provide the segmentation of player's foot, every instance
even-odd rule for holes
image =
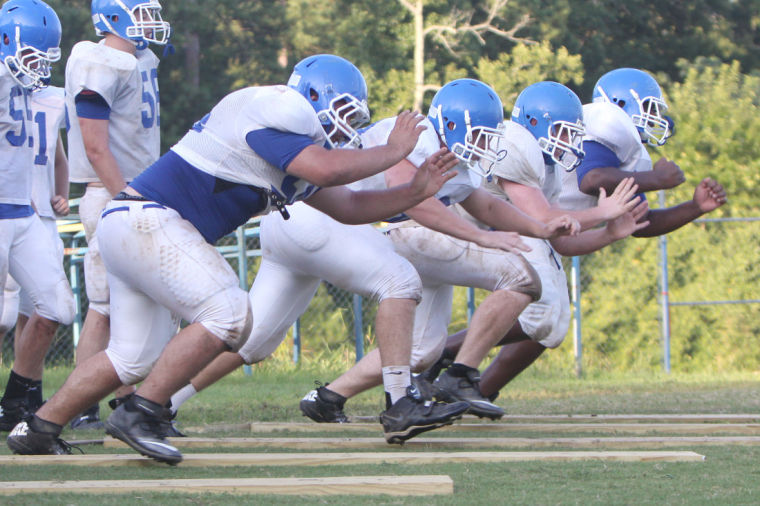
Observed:
[[[66,455],[71,454],[71,445],[59,438],[61,430],[61,426],[43,420],[34,415],[16,425],[10,433],[7,439],[7,445],[15,454],[28,455]]]
[[[445,353],[429,368],[421,373],[419,374],[430,383],[433,383],[440,374],[442,370],[446,369],[452,364],[454,359],[450,357]]]
[[[483,417],[494,419],[500,418],[505,414],[504,410],[482,395],[479,389],[480,376],[478,370],[461,364],[454,364],[436,379],[433,385],[436,398],[441,401],[446,402],[466,401],[469,405],[467,412],[482,418]]]
[[[168,417],[164,422],[165,424],[165,429],[166,437],[187,437],[186,434],[182,433],[178,428],[176,424],[176,417],[179,412],[169,412]]]
[[[300,402],[299,406],[302,414],[319,423],[348,423],[348,419],[343,410],[344,405],[347,399],[343,396],[326,388],[327,385],[321,386],[319,382],[315,382],[319,387],[310,391]]]
[[[384,430],[386,441],[391,444],[401,444],[405,441],[421,433],[446,425],[452,424],[454,420],[459,419],[469,406],[467,402],[458,402],[447,404],[423,399],[418,390],[412,385],[407,388],[407,395],[398,400],[381,414],[379,418]]]
[[[411,374],[411,380],[412,384],[419,390],[421,397],[425,400],[433,400],[434,393],[433,388],[432,382],[427,379],[423,374]]]
[[[26,417],[30,412],[30,406],[25,396],[20,398],[3,398],[0,402],[0,431],[6,432],[10,431]]]
[[[71,421],[70,425],[71,429],[78,430],[98,430],[103,429],[104,425],[99,416],[99,405],[95,404],[83,412]]]
[[[124,442],[140,453],[159,461],[174,465],[182,461],[182,454],[166,440],[166,430],[167,410],[164,406],[134,394],[133,396],[118,406],[105,422],[106,433]]]

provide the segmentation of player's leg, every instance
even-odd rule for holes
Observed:
[[[238,351],[248,338],[252,321],[247,294],[239,288],[237,275],[214,247],[206,242],[198,231],[174,210],[140,202],[121,201],[109,204],[98,230],[103,258],[109,273],[109,279],[127,280],[132,288],[150,297],[154,304],[167,309],[170,313],[189,322],[171,341],[154,364],[132,354],[119,354],[112,343],[130,340],[128,322],[137,313],[119,305],[118,291],[111,289],[111,343],[106,351],[124,384],[132,384],[145,378],[133,396],[114,411],[106,422],[106,432],[124,441],[139,452],[165,462],[175,463],[181,460],[181,454],[165,440],[165,429],[170,397],[225,349]]]
[[[542,294],[539,300],[530,304],[520,315],[517,323],[502,341],[507,341],[494,360],[481,376],[480,388],[485,396],[494,397],[499,390],[539,358],[547,348],[552,349],[557,347],[563,342],[568,330],[570,319],[570,304],[567,287],[567,280],[560,259],[547,242],[529,238],[524,239],[533,250],[525,255],[540,277],[542,285]]]
[[[503,415],[503,410],[486,399],[478,390],[479,375],[477,367],[493,345],[503,337],[529,302],[540,295],[540,284],[536,273],[523,257],[477,246],[421,227],[408,227],[394,230],[392,236],[398,252],[412,260],[423,279],[455,285],[483,288],[492,292],[477,309],[462,348],[459,352],[454,365],[435,383],[436,397],[445,401],[463,400],[470,403],[470,411],[481,416],[497,417]]]
[[[75,312],[73,295],[57,255],[55,245],[38,216],[32,216],[15,220],[17,230],[9,251],[8,264],[9,273],[16,279],[22,290],[27,293],[34,306],[34,311],[19,337],[15,342],[15,357],[12,377],[14,381],[20,381],[27,384],[26,409],[32,413],[42,402],[41,383],[45,356],[53,339],[59,323],[70,324],[73,320]]]
[[[260,362],[270,356],[285,337],[288,330],[307,308],[319,285],[321,279],[310,276],[295,273],[287,267],[273,260],[271,255],[267,255],[262,261],[248,295],[253,317],[253,328],[247,341],[238,352],[224,352],[199,373],[186,385],[171,397],[171,409],[175,411],[192,396],[206,388],[242,365]]]
[[[111,195],[106,188],[90,184],[81,198],[79,208],[80,217],[85,233],[88,249],[84,259],[85,287],[89,303],[76,349],[76,365],[107,348],[110,328],[109,291],[106,270],[102,259],[96,230],[101,213],[111,199]],[[87,428],[101,424],[98,403],[88,407],[72,421],[72,428]],[[135,387],[120,385],[113,394],[117,398],[125,396],[133,392]]]

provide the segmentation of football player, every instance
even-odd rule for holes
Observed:
[[[449,177],[456,158],[442,149],[431,155],[411,183],[384,192],[353,192],[341,185],[382,171],[409,155],[424,127],[418,125],[421,118],[409,112],[400,115],[386,145],[360,150],[326,148],[357,142],[356,126],[368,121],[367,91],[363,76],[353,64],[335,55],[317,55],[297,64],[287,86],[261,86],[245,88],[227,95],[167,153],[142,173],[106,206],[98,226],[101,251],[108,273],[111,301],[111,338],[106,350],[79,364],[61,389],[27,421],[17,425],[8,437],[8,446],[17,453],[67,453],[67,448],[58,437],[63,425],[84,407],[100,399],[121,384],[142,383],[136,393],[116,408],[106,422],[106,431],[143,454],[171,464],[183,460],[180,452],[165,440],[169,398],[223,350],[238,350],[249,337],[252,321],[247,293],[239,288],[237,276],[213,244],[252,217],[276,209],[287,215],[285,206],[302,199],[337,219],[351,223],[370,222],[400,212],[436,192]],[[190,323],[175,335],[178,317]]]
[[[158,83],[158,58],[148,46],[152,44],[165,45],[170,36],[170,24],[161,19],[161,6],[158,0],[92,0],[91,13],[96,35],[103,38],[98,42],[84,41],[75,44],[67,61],[65,78],[67,114],[70,119],[68,145],[72,182],[86,184],[86,189],[80,201],[79,210],[88,246],[84,261],[86,291],[89,303],[77,349],[76,362],[80,363],[107,346],[109,335],[109,294],[105,267],[102,262],[96,228],[99,217],[106,204],[144,169],[157,160],[160,154],[160,99]],[[72,428],[93,428],[101,426],[97,403],[87,409],[72,421]],[[115,395],[120,396],[132,391],[132,387],[119,389]]]
[[[4,283],[10,273],[34,303],[32,316],[15,344],[15,361],[0,406],[0,430],[9,430],[22,418],[41,404],[41,382],[45,355],[59,323],[70,324],[75,316],[74,298],[62,267],[53,236],[32,208],[32,182],[35,163],[48,156],[44,127],[37,130],[45,113],[34,113],[31,104],[31,93],[45,87],[50,77],[51,65],[60,58],[61,25],[55,11],[42,1],[10,0],[0,10],[0,88],[0,150],[3,162],[0,171],[0,282]]]

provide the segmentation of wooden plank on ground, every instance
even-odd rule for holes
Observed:
[[[703,461],[705,456],[689,451],[537,451],[535,452],[390,452],[316,453],[263,453],[185,454],[181,465],[185,467],[230,466],[303,466],[326,465],[391,464],[435,464],[457,462],[506,462],[529,461],[568,461],[591,460],[633,462],[652,461],[683,462]],[[134,454],[90,454],[88,455],[12,456],[0,456],[0,465],[78,465],[95,467],[100,466],[149,466],[154,464],[153,460]]]
[[[590,433],[618,434],[622,433],[639,434],[716,435],[720,434],[743,435],[760,435],[760,424],[698,423],[681,423],[673,424],[651,423],[525,423],[457,423],[442,428],[438,431],[505,433],[523,432],[530,433]],[[330,432],[377,432],[381,430],[380,424],[364,423],[349,423],[339,424],[304,422],[256,422],[251,424],[250,431],[256,433],[307,433]]]
[[[363,495],[375,495],[384,494],[398,496],[444,495],[453,493],[453,482],[449,476],[441,475],[409,475],[405,476],[375,476],[300,478],[263,478],[140,480],[61,481],[38,481],[0,482],[0,495],[7,495],[51,492],[56,493],[68,492],[79,493],[126,493],[133,494],[137,491],[180,492],[190,493],[209,492],[239,494],[336,495],[340,494]]]
[[[549,414],[545,415],[539,414],[507,414],[496,422],[510,423],[584,422],[586,423],[599,422],[605,423],[614,422],[643,423],[736,423],[760,423],[760,413],[756,414]],[[354,422],[378,422],[378,416],[350,416],[349,421]],[[465,415],[462,420],[466,423],[482,421],[487,422],[473,415]]]
[[[402,448],[409,449],[461,448],[480,448],[484,449],[505,448],[597,448],[620,449],[685,447],[690,446],[760,446],[760,436],[695,436],[675,437],[653,436],[637,436],[633,437],[545,438],[493,437],[474,437],[459,438],[443,437],[415,438],[406,442]],[[180,449],[207,448],[243,448],[247,449],[270,448],[286,448],[303,450],[340,449],[386,449],[391,447],[383,438],[373,437],[335,438],[305,438],[295,437],[273,438],[212,438],[189,437],[185,438],[170,438],[172,444]],[[101,441],[105,448],[127,448],[126,444],[113,438],[108,437]]]

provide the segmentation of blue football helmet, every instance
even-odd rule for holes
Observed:
[[[158,0],[92,0],[91,7],[92,20],[98,36],[102,36],[106,33],[111,33],[125,39],[135,42],[139,50],[146,48],[149,43],[163,45],[167,43],[171,34],[170,24],[162,20],[160,12],[161,6]]]
[[[464,78],[452,81],[443,86],[433,98],[427,117],[432,123],[450,151],[471,170],[485,177],[491,174],[494,163],[506,157],[506,151],[499,147],[503,131],[503,107],[500,98],[488,85],[476,80]]]
[[[60,47],[61,25],[58,16],[52,8],[41,0],[10,0],[4,4],[0,10],[0,57],[14,80],[27,89],[36,89],[45,87],[50,79],[51,64],[59,60],[61,55]]]
[[[560,83],[548,81],[531,84],[521,92],[516,101],[512,113],[512,120],[529,130],[536,139],[547,163],[554,163],[560,165],[567,171],[572,171],[580,164],[585,154],[582,148],[582,138],[585,133],[583,122],[582,104],[574,92]]]
[[[327,54],[321,54],[308,57],[296,64],[287,84],[306,98],[314,109],[327,136],[327,142],[332,147],[359,147],[361,143],[360,133],[356,130],[370,121],[370,114],[367,101],[368,95],[365,79],[357,67],[343,57]]]
[[[594,102],[611,102],[621,107],[630,116],[638,130],[642,140],[653,146],[663,145],[671,135],[670,123],[663,114],[667,108],[659,85],[650,75],[643,71],[631,68],[619,68],[603,75],[597,82],[594,88],[593,97]]]

